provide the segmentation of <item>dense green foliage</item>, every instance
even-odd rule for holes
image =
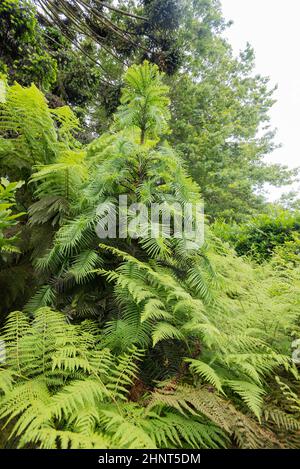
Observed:
[[[293,174],[282,167],[264,165],[262,157],[273,148],[273,134],[268,131],[261,137],[257,134],[262,123],[267,123],[272,94],[264,77],[252,76],[253,56],[249,47],[237,60],[220,34],[225,27],[218,1],[162,2],[158,1],[128,2],[121,11],[99,9],[95,11],[88,1],[85,10],[70,9],[71,2],[56,2],[58,8],[65,8],[65,21],[43,14],[36,21],[31,4],[14,0],[14,12],[6,0],[6,23],[16,15],[25,37],[16,28],[12,43],[34,41],[41,35],[56,62],[57,74],[45,98],[45,83],[31,75],[31,85],[25,72],[19,83],[10,83],[16,76],[12,50],[6,50],[4,61],[8,77],[0,81],[0,324],[0,423],[3,429],[1,446],[19,448],[297,448],[300,443],[300,381],[298,365],[292,356],[292,343],[300,338],[300,267],[299,214],[295,211],[268,205],[256,191],[267,181],[279,184],[288,181]],[[199,246],[189,233],[178,239],[163,229],[155,236],[149,228],[151,203],[168,209],[176,203],[181,210],[190,203],[204,205],[209,216],[204,225],[205,242]],[[98,233],[105,228],[106,215],[120,220],[118,197],[127,194],[128,204],[142,204],[147,210],[139,224],[130,224],[129,234],[120,237],[121,224],[116,223],[116,236],[106,238]],[[121,30],[135,27],[139,48],[135,49]],[[129,63],[136,62],[124,72],[124,64],[117,65],[116,55]],[[97,61],[88,67],[87,54]],[[74,105],[80,118],[64,102]],[[51,2],[36,2],[48,9]],[[107,38],[112,27],[116,35]],[[73,48],[80,36],[80,48]]]
[[[238,57],[234,57],[231,47],[221,35],[227,26],[222,16],[219,0],[172,0],[163,2],[155,0],[106,3],[119,11],[100,6],[100,1],[69,2],[56,0],[56,13],[48,0],[38,0],[32,3],[15,0],[13,12],[7,13],[7,21],[11,23],[17,15],[24,31],[27,27],[24,14],[32,19],[34,4],[38,6],[37,22],[30,26],[31,36],[36,41],[33,46],[24,45],[24,38],[17,36],[13,41],[19,49],[25,48],[24,58],[29,50],[31,59],[36,56],[38,60],[43,61],[39,47],[52,59],[51,71],[47,66],[22,67],[22,71],[15,63],[15,49],[7,50],[1,60],[9,70],[10,76],[27,85],[33,82],[48,91],[47,95],[51,108],[68,104],[72,106],[80,119],[83,128],[77,135],[81,142],[90,141],[109,128],[118,105],[123,84],[123,75],[128,65],[141,62],[145,59],[157,64],[162,71],[166,72],[165,82],[171,86],[170,94],[172,103],[170,110],[172,115],[170,141],[188,165],[190,174],[199,185],[206,202],[206,213],[214,219],[220,217],[242,221],[248,216],[263,210],[265,204],[264,187],[266,182],[277,186],[290,183],[296,173],[283,166],[267,164],[265,157],[276,147],[275,134],[269,125],[268,113],[274,102],[273,91],[267,78],[254,73],[254,52],[248,44]],[[45,75],[36,77],[39,69]],[[8,40],[0,38],[0,45]],[[30,50],[34,46],[35,55]]]
[[[42,32],[39,28],[37,20],[35,16],[35,10],[32,5],[28,0],[3,0],[0,5],[0,72],[6,72],[12,80],[16,80],[23,84],[29,84],[33,81],[44,89],[49,89],[56,79],[56,62],[45,49],[45,41]]]
[[[17,225],[17,218],[23,214],[13,214],[12,209],[14,205],[15,198],[15,194],[16,190],[22,187],[22,182],[15,183],[11,183],[6,179],[2,178],[0,185],[0,252],[2,255],[6,252],[12,252],[16,250],[15,244],[16,240],[16,236],[9,235],[9,231],[15,226]]]
[[[227,224],[222,221],[216,221],[214,224],[214,232],[225,241],[233,245],[237,253],[242,256],[249,256],[258,262],[262,262],[270,258],[279,247],[286,246],[293,242],[295,256],[299,253],[300,215],[298,212],[293,212],[280,209],[275,207],[268,212],[256,216],[244,224]]]
[[[0,371],[1,406],[0,415],[10,427],[10,437],[18,440],[18,447],[26,447],[29,443],[42,448],[144,448],[196,447],[211,448],[225,447],[232,437],[241,447],[271,447],[280,444],[270,430],[264,429],[207,386],[200,384],[199,380],[209,383],[220,390],[222,385],[231,387],[256,413],[263,393],[256,384],[237,380],[221,383],[217,373],[205,362],[193,359],[186,360],[198,385],[191,386],[179,384],[175,381],[162,383],[152,391],[138,380],[139,370],[145,366],[143,354],[134,347],[116,356],[107,348],[97,325],[86,321],[77,326],[68,324],[64,315],[44,308],[36,312],[32,321],[25,315],[19,312],[12,313],[9,317],[3,332],[7,356],[7,368]],[[300,427],[294,416],[278,412],[270,407],[265,412],[265,419],[292,430]],[[275,356],[266,364],[262,355],[258,355],[257,362],[260,366],[260,373],[268,373],[277,360]],[[235,362],[238,369],[241,363]],[[244,371],[249,374],[250,367]],[[252,373],[256,376],[254,367]],[[16,423],[12,424],[13,417]]]

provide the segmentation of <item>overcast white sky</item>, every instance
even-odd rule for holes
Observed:
[[[256,71],[270,77],[272,85],[278,84],[278,90],[275,96],[277,101],[271,113],[271,120],[272,126],[278,128],[277,141],[284,145],[268,157],[268,161],[285,164],[291,167],[300,166],[300,23],[300,0],[221,0],[224,15],[227,20],[232,19],[235,23],[225,32],[236,54],[249,42],[254,48],[256,56]],[[270,195],[271,199],[277,198],[281,193],[291,189],[286,187],[283,191],[271,190]]]

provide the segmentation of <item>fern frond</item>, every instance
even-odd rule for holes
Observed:
[[[57,430],[49,425],[32,431],[29,437],[27,434],[23,435],[20,441],[19,448],[22,448],[28,444],[31,443],[37,444],[41,449],[108,449],[112,447],[109,439],[104,434],[94,433],[87,436],[81,433],[74,432],[69,430]]]
[[[185,338],[182,334],[176,327],[169,323],[165,322],[159,322],[154,326],[152,336],[153,343],[153,347],[163,340],[168,340],[173,339],[182,340]]]
[[[262,396],[266,393],[263,389],[255,384],[247,382],[234,380],[227,380],[225,384],[229,387],[235,392],[239,395],[249,408],[256,416],[260,422],[263,402]]]
[[[188,363],[189,363],[190,369],[200,376],[206,381],[214,386],[218,391],[222,392],[222,382],[218,375],[213,368],[206,363],[199,360],[189,359],[184,360]]]
[[[87,405],[91,404],[96,407],[98,402],[100,402],[106,397],[110,395],[110,393],[101,381],[93,378],[89,379],[73,381],[71,384],[65,386],[63,390],[52,396],[49,408],[51,415],[60,420],[65,416],[71,415],[82,409]]]
[[[120,412],[116,409],[111,408],[107,409],[103,408],[100,412],[101,416],[101,423],[104,424],[106,431],[112,432],[114,444],[118,447],[125,447],[130,449],[135,448],[156,449],[155,441],[143,427],[143,426],[139,421],[140,415],[143,410],[138,408],[136,412],[134,407],[130,407],[125,414]]]
[[[176,447],[185,447],[186,444],[193,448],[203,448],[207,449],[220,448],[225,448],[229,441],[225,433],[216,426],[198,421],[192,418],[188,418],[171,412],[169,412],[155,421],[155,428],[153,434],[153,436],[157,442],[159,447],[163,447],[168,448],[170,443]]]
[[[266,422],[274,422],[278,428],[284,429],[288,431],[300,430],[300,421],[293,416],[276,407],[267,406],[263,412],[263,416]]]
[[[69,268],[69,273],[74,276],[77,283],[82,283],[86,279],[90,278],[93,274],[91,272],[97,265],[101,264],[101,259],[100,261],[99,255],[96,251],[86,250],[77,255],[74,260],[70,269]]]

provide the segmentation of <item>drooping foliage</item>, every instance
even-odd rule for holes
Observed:
[[[1,336],[0,419],[5,428],[7,444],[20,447],[55,448],[229,448],[297,447],[299,443],[299,374],[291,353],[291,343],[299,338],[299,260],[296,253],[277,246],[270,262],[258,266],[239,257],[216,236],[216,231],[205,224],[205,244],[198,244],[188,236],[180,238],[170,237],[163,228],[156,237],[149,228],[150,206],[155,202],[163,209],[175,205],[182,210],[188,203],[202,203],[199,187],[189,176],[185,163],[168,142],[169,101],[167,88],[157,66],[146,63],[128,69],[120,105],[109,131],[86,146],[82,145],[73,137],[79,123],[68,107],[50,109],[37,87],[23,88],[19,84],[7,88],[1,107],[1,130],[0,151],[3,173],[24,178],[27,189],[17,196],[17,204],[25,201],[28,212],[22,231],[27,252],[12,254],[10,268],[26,267],[31,273],[31,298],[28,302],[19,280],[10,305],[1,306],[5,312],[17,303],[23,311],[9,313]],[[129,204],[144,204],[147,210],[138,224],[130,222],[128,235],[105,237],[106,222],[113,218],[119,235],[118,197],[125,195]],[[6,270],[0,281],[9,279]],[[129,212],[129,222],[134,221],[134,214]]]
[[[35,9],[30,1],[26,0],[2,0],[0,6],[0,73],[6,72],[11,80],[16,80],[22,84],[28,85],[33,81],[44,90],[48,90],[55,83],[57,70],[55,61],[45,48],[45,43],[43,35],[39,28]]]
[[[106,210],[123,195],[127,196],[128,204],[143,203],[150,207],[151,203],[164,204],[166,209],[176,202],[183,207],[185,203],[200,201],[198,187],[188,178],[183,164],[169,146],[163,142],[158,142],[158,134],[167,131],[168,112],[166,108],[168,101],[165,95],[167,89],[161,82],[157,67],[145,62],[143,66],[130,69],[125,78],[127,85],[124,90],[120,107],[111,131],[93,142],[86,148],[86,155],[74,169],[74,175],[87,174],[86,179],[72,179],[68,176],[73,196],[68,217],[62,220],[62,225],[56,234],[52,249],[36,262],[36,266],[45,273],[50,282],[39,290],[35,298],[49,301],[51,306],[55,289],[72,298],[72,310],[76,305],[77,297],[83,311],[91,302],[94,310],[99,292],[103,287],[96,274],[91,272],[95,267],[103,264],[106,253],[98,249],[99,240],[94,231],[101,222]],[[142,236],[127,240],[129,252],[139,258],[156,257],[172,265],[172,253],[177,252],[180,263],[188,268],[192,263],[191,256],[185,246],[190,240],[173,240],[163,235],[157,238],[151,237],[151,233],[146,233]],[[50,165],[41,167],[31,178],[31,183],[37,183],[36,193],[39,199],[29,210],[31,215],[30,224],[39,224],[45,220],[45,202],[52,194],[64,189],[66,180],[63,184],[60,177],[65,178],[65,168],[55,162]],[[30,302],[30,307],[42,305],[34,300]],[[84,290],[89,290],[86,307]],[[91,282],[95,287],[91,298]],[[41,212],[42,220],[38,219]]]
[[[242,413],[222,395],[217,393],[218,379],[212,368],[197,360],[189,360],[190,368],[199,378],[217,389],[199,383],[193,386],[178,384],[177,380],[162,384],[151,391],[150,387],[138,386],[139,372],[143,365],[143,352],[131,347],[117,357],[107,348],[97,325],[86,321],[77,326],[68,324],[63,314],[54,312],[47,308],[36,311],[32,320],[22,313],[16,312],[9,316],[1,337],[5,341],[6,367],[0,370],[0,418],[4,420],[9,431],[9,439],[14,438],[21,449],[29,444],[45,449],[92,448],[163,448],[172,446],[202,448],[212,448],[225,447],[232,437],[239,446],[252,448],[281,445],[272,431],[259,425]],[[267,419],[280,426],[295,430],[299,428],[299,422],[291,415],[273,412],[270,407],[266,413]],[[240,384],[231,382],[232,389],[253,405],[261,399],[260,392],[255,397],[255,385]],[[292,393],[286,386],[283,391],[291,397]]]

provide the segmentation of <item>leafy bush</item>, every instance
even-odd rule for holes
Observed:
[[[234,224],[230,225],[220,221],[215,222],[214,227],[214,231],[216,235],[221,237],[225,241],[233,245],[239,255],[244,256],[249,256],[258,262],[262,262],[271,258],[277,247],[282,246],[287,242],[292,241],[296,235],[300,233],[300,214],[297,212],[292,212],[275,208],[272,212],[259,215],[251,219],[247,223],[240,225]]]
[[[2,338],[5,342],[6,363],[0,372],[0,417],[10,429],[10,438],[16,438],[19,448],[31,446],[48,449],[63,448],[162,448],[169,447],[216,448],[228,445],[230,436],[242,447],[259,447],[278,444],[274,435],[241,413],[231,404],[208,387],[180,385],[175,382],[161,384],[151,392],[138,381],[138,365],[143,358],[143,353],[135,348],[129,349],[126,353],[116,356],[103,346],[100,332],[96,324],[86,321],[76,326],[67,323],[63,314],[44,308],[36,312],[32,320],[20,312],[11,313],[4,328]],[[193,361],[191,367],[198,376],[218,384],[213,370],[199,361]],[[251,387],[247,388],[232,382],[232,388],[254,402],[259,399]],[[292,428],[298,428],[298,422],[287,415],[284,422]]]
[[[299,336],[299,264],[284,260],[278,246],[281,242],[280,223],[275,224],[280,242],[271,244],[276,253],[273,262],[255,266],[236,255],[206,226],[206,243],[200,248],[188,239],[169,238],[164,232],[156,238],[147,233],[134,238],[98,240],[95,230],[103,218],[98,206],[110,207],[120,195],[127,193],[129,202],[181,204],[201,202],[199,188],[189,177],[181,160],[166,142],[160,140],[168,131],[167,89],[157,68],[146,63],[128,70],[120,107],[111,129],[86,147],[79,145],[72,134],[79,124],[69,108],[50,110],[42,94],[33,86],[27,89],[15,85],[8,89],[7,98],[0,109],[2,114],[0,148],[5,168],[13,173],[25,167],[30,176],[29,190],[34,200],[29,209],[28,230],[32,237],[38,227],[51,234],[31,253],[39,286],[23,312],[14,312],[9,315],[2,336],[6,351],[6,360],[0,373],[0,418],[19,447],[60,448],[199,448],[240,447],[244,448],[291,447],[299,444],[299,411],[294,397],[299,391],[299,375],[291,355],[291,342]],[[296,225],[286,220],[286,228]]]

